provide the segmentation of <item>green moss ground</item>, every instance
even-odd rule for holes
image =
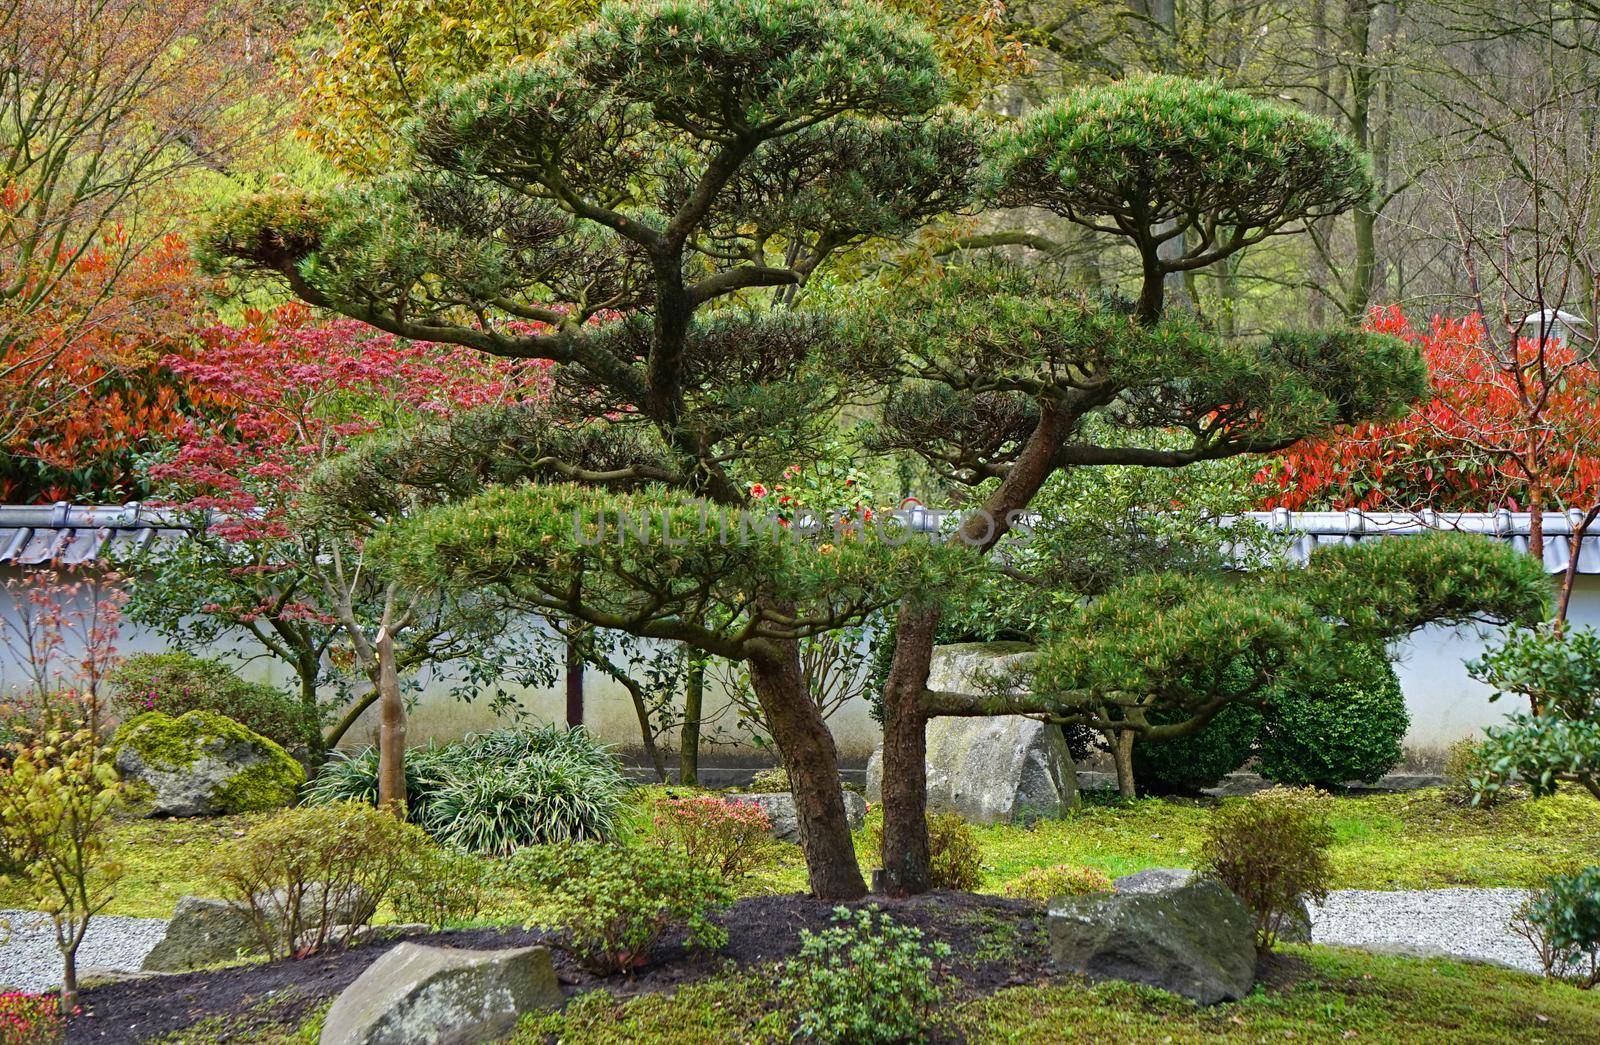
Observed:
[[[1529,886],[1558,871],[1600,862],[1600,801],[1571,791],[1549,799],[1514,801],[1485,812],[1448,803],[1439,790],[1407,794],[1338,798],[1335,823],[1338,838],[1332,856],[1337,888],[1391,889],[1460,886]],[[1030,827],[997,826],[978,829],[985,862],[984,890],[996,892],[1008,880],[1032,868],[1063,863],[1084,864],[1116,875],[1156,866],[1187,866],[1194,863],[1214,801],[1146,799],[1126,804],[1090,805],[1060,821],[1042,821]],[[181,895],[211,892],[199,875],[200,858],[262,818],[255,815],[167,821],[128,819],[117,824],[115,846],[128,871],[107,914],[168,917]],[[747,880],[744,892],[803,891],[806,873],[797,849],[784,862]],[[648,804],[668,789],[641,788],[628,828],[637,835],[649,834]],[[21,903],[16,887],[0,880],[0,908]],[[512,921],[521,917],[514,904],[495,903],[492,915]],[[876,865],[862,832],[856,841],[863,868]]]
[[[1070,977],[1048,984],[1014,988],[946,1009],[955,1028],[973,1042],[1257,1042],[1269,1040],[1422,1043],[1523,1042],[1600,1043],[1600,994],[1489,967],[1376,956],[1329,948],[1309,947],[1289,951],[1306,964],[1299,978],[1286,987],[1259,987],[1242,1002],[1203,1008],[1159,991],[1112,983],[1091,986]],[[773,1016],[772,976],[756,970],[685,987],[672,996],[650,995],[621,1002],[602,992],[585,995],[559,1013],[526,1020],[514,1041],[519,1045],[558,1040],[565,1045],[686,1045],[709,1041],[784,1041],[785,1021]]]

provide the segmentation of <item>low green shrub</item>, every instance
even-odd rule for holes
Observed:
[[[945,812],[928,814],[927,821],[929,839],[931,884],[933,888],[969,891],[977,889],[982,883],[982,851],[975,832],[958,814]],[[873,852],[882,852],[882,820],[873,816],[866,828],[868,842]]]
[[[784,966],[779,988],[796,1021],[795,1037],[801,1040],[858,1045],[922,1041],[939,1020],[945,977],[941,965],[952,953],[943,943],[924,944],[921,931],[899,924],[873,906],[855,912],[841,906],[833,912],[830,927],[816,933],[802,930],[800,952]]]
[[[251,828],[243,837],[217,850],[206,863],[206,871],[226,898],[244,905],[265,949],[274,958],[321,950],[331,944],[347,944],[356,926],[365,923],[394,886],[427,850],[428,839],[420,829],[364,803],[349,802],[287,810]]]
[[[1473,780],[1481,776],[1486,768],[1486,748],[1481,739],[1468,737],[1458,740],[1447,749],[1442,769],[1444,780],[1444,795],[1447,801],[1459,805],[1473,804],[1474,799]],[[1480,801],[1479,804],[1485,805],[1493,803],[1491,798],[1488,802]]]
[[[647,962],[654,948],[674,925],[684,926],[688,943],[713,950],[726,944],[727,932],[709,919],[710,911],[731,901],[733,896],[719,876],[679,855],[656,846],[623,846],[595,843],[525,848],[513,855],[504,868],[505,882],[534,892],[539,902],[538,925],[556,934],[554,943],[586,968],[601,974],[627,972]]]
[[[1546,977],[1568,978],[1586,990],[1600,984],[1600,867],[1590,867],[1576,873],[1556,876],[1532,892],[1517,912],[1510,928],[1533,946],[1540,959]]]
[[[977,889],[982,881],[982,851],[976,835],[970,825],[956,813],[939,813],[928,816],[931,879],[934,888],[969,891]]]
[[[781,793],[786,794],[790,792],[790,782],[787,770],[782,765],[757,772],[752,779],[751,783],[743,790],[748,793]]]
[[[755,803],[705,796],[664,799],[656,805],[653,821],[660,844],[731,883],[757,868],[777,862],[784,846],[772,838],[772,818]]]
[[[1225,803],[1214,812],[1200,856],[1200,871],[1214,878],[1238,895],[1255,916],[1258,947],[1269,949],[1274,946],[1284,925],[1302,916],[1305,900],[1325,900],[1331,876],[1329,850],[1334,840],[1328,798],[1314,790],[1274,787],[1238,801]]]
[[[1204,726],[1192,734],[1155,742],[1137,741],[1134,746],[1134,776],[1141,789],[1152,794],[1189,794],[1214,786],[1249,760],[1261,729],[1262,715],[1256,708],[1241,704],[1226,705]],[[1157,709],[1148,716],[1153,725],[1181,721],[1189,717],[1186,712],[1163,712]]]
[[[426,924],[441,930],[451,924],[471,921],[477,918],[483,907],[487,891],[497,871],[492,863],[472,854],[427,844],[395,880],[390,898],[393,909],[401,921]]]
[[[1104,872],[1094,868],[1067,864],[1047,867],[1034,868],[1006,882],[1001,891],[1004,896],[1044,904],[1057,897],[1077,896],[1112,890],[1111,878]]]
[[[421,826],[442,845],[486,855],[506,855],[523,846],[613,838],[629,786],[618,761],[586,729],[545,726],[532,729],[507,729],[471,736],[456,744],[419,748],[407,753],[408,818]],[[308,803],[355,801],[377,804],[378,751],[370,748],[352,756],[338,756],[326,764],[304,794]]]
[[[194,710],[217,712],[289,749],[312,743],[319,725],[298,700],[277,687],[241,679],[225,662],[175,651],[158,654],[140,654],[128,657],[108,678],[111,710],[123,721],[152,710],[175,717]]]
[[[1398,678],[1384,649],[1361,645],[1342,646],[1337,658],[1338,678],[1317,692],[1275,692],[1263,714],[1257,746],[1257,771],[1266,779],[1285,784],[1333,787],[1351,781],[1375,782],[1401,761],[1409,717]]]

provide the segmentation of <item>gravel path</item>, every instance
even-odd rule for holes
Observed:
[[[45,992],[59,987],[61,980],[61,957],[55,945],[54,932],[48,916],[37,912],[0,910],[0,985],[31,992]],[[148,953],[166,934],[167,920],[106,916],[91,919],[89,931],[78,952],[77,963],[81,978],[83,970],[92,967],[137,971]]]
[[[1527,894],[1525,890],[1504,888],[1452,888],[1435,890],[1405,891],[1346,890],[1331,892],[1324,907],[1313,906],[1313,941],[1387,952],[1427,956],[1442,955],[1486,961],[1537,973],[1541,971],[1531,945],[1507,928],[1515,910]]]

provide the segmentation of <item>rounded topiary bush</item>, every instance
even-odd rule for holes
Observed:
[[[1352,781],[1375,782],[1401,761],[1409,718],[1399,680],[1384,650],[1368,646],[1350,646],[1339,651],[1337,680],[1318,692],[1281,692],[1274,695],[1264,713],[1258,745],[1258,770],[1264,778],[1287,784],[1308,784],[1329,787]]]
[[[317,725],[300,702],[276,686],[243,680],[225,662],[177,651],[155,654],[141,654],[128,657],[109,678],[111,709],[123,721],[154,710],[174,717],[194,710],[217,712],[289,749],[314,741]]]
[[[1206,726],[1189,735],[1151,743],[1140,741],[1134,745],[1134,776],[1141,789],[1155,794],[1192,792],[1217,785],[1228,773],[1238,770],[1251,756],[1262,722],[1261,712],[1242,703],[1225,706]],[[1155,712],[1149,716],[1153,723],[1182,721],[1187,715]]]
[[[216,712],[192,711],[176,717],[153,711],[130,719],[116,731],[111,747],[119,773],[132,784],[135,795],[150,800],[150,815],[190,816],[221,815],[271,810],[291,804],[305,778],[304,769],[279,744]]]

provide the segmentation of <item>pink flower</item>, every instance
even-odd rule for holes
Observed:
[[[762,499],[767,495],[768,491],[766,487],[760,483],[753,483],[750,488],[750,492],[753,497],[757,499]]]

